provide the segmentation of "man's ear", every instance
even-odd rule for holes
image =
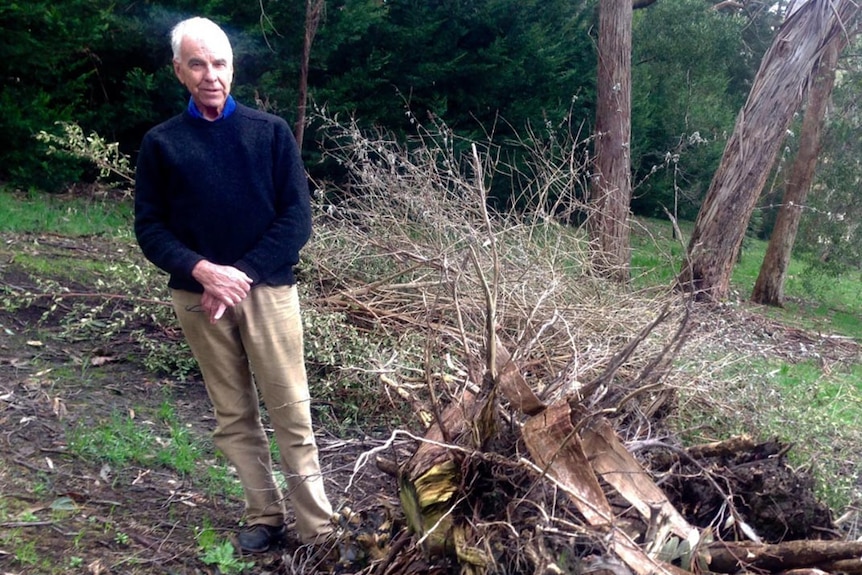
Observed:
[[[174,59],[173,61],[172,59],[173,69],[176,77],[180,83],[183,83],[182,76],[181,78],[180,71],[180,63],[178,60]]]

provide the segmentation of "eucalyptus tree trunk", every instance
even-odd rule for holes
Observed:
[[[800,4],[782,25],[764,57],[745,105],[738,115],[734,130],[726,145],[722,159],[697,218],[687,251],[687,260],[677,279],[678,287],[705,301],[719,301],[727,297],[732,269],[736,262],[749,220],[794,113],[801,105],[814,67],[835,35],[843,34],[860,9],[854,0],[809,0]]]
[[[631,194],[630,147],[631,131],[631,81],[632,0],[601,0],[599,24],[597,106],[596,120],[595,169],[591,185],[591,211],[588,227],[590,232],[592,265],[599,274],[622,283],[630,279],[630,242],[629,209]]]
[[[318,28],[321,15],[325,4],[325,0],[306,0],[306,15],[303,44],[303,49],[301,57],[297,117],[295,128],[295,138],[300,149],[303,143],[305,126],[308,94],[308,76],[311,47]]]
[[[811,86],[800,135],[800,145],[785,187],[782,203],[777,217],[751,298],[756,303],[782,307],[784,302],[784,283],[803,208],[812,183],[821,146],[821,138],[824,119],[835,81],[835,70],[839,54],[849,39],[843,34],[838,34],[829,42],[815,69],[813,82]]]

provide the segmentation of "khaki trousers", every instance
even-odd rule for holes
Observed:
[[[332,509],[325,493],[310,414],[310,397],[304,360],[303,336],[296,285],[275,287],[256,286],[244,301],[229,310],[213,325],[200,307],[200,294],[177,290],[172,291],[173,305],[187,341],[201,369],[207,392],[214,408],[217,426],[213,436],[216,445],[236,468],[245,494],[247,524],[281,525],[284,521],[284,498],[273,477],[269,442],[260,417],[258,390],[264,401],[279,449],[282,469],[286,479],[289,500],[294,510],[298,535],[306,543],[330,531]]]

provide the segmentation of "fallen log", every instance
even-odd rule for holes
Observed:
[[[798,569],[817,568],[827,571],[833,571],[837,565],[858,568],[862,550],[862,541],[837,541],[799,540],[772,544],[758,544],[751,542],[715,542],[706,547],[705,551],[707,556],[710,571],[721,573],[734,573],[743,570],[778,572]]]
[[[855,559],[846,559],[823,564],[821,568],[826,571],[833,573],[857,574],[862,573],[862,559],[857,558]]]

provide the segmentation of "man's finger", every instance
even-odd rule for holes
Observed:
[[[220,302],[215,312],[212,317],[213,321],[213,323],[219,320],[223,315],[226,310],[226,306],[225,304]]]

